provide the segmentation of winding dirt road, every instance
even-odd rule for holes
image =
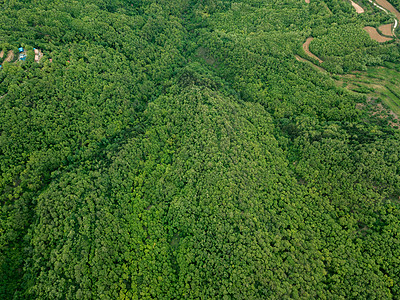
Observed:
[[[309,47],[309,45],[314,38],[313,37],[309,37],[303,45],[303,48],[307,55],[317,60],[320,64],[324,62],[323,61],[315,55],[314,54],[310,52]]]
[[[326,73],[328,72],[324,69],[316,65],[310,61],[307,60],[297,55],[295,55],[296,60],[298,60],[298,61],[307,63],[311,65],[315,68],[319,70],[324,73]]]

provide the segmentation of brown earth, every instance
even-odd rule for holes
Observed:
[[[310,0],[305,0],[305,2],[309,4],[310,2]]]
[[[389,36],[393,36],[392,29],[392,24],[384,24],[386,25],[382,25],[378,28],[382,33],[384,35]]]
[[[14,58],[14,53],[13,51],[9,51],[6,58],[5,58],[4,62],[9,62],[13,60]]]
[[[4,53],[3,49],[0,53],[0,58],[3,58],[4,54]]]
[[[367,26],[363,28],[370,36],[372,40],[373,39],[381,43],[384,42],[386,42],[392,40],[391,38],[386,37],[382,36],[377,32],[376,28],[369,26]]]
[[[350,1],[352,5],[355,9],[358,14],[363,13],[364,11],[364,9],[359,5],[351,0]]]
[[[323,61],[312,53],[310,52],[309,47],[309,46],[311,42],[314,38],[313,37],[309,37],[303,45],[303,48],[307,55],[319,61],[319,63],[323,63]]]

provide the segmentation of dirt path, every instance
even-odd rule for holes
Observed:
[[[4,53],[3,49],[0,53],[0,58],[3,58],[4,54]]]
[[[382,33],[384,35],[389,36],[393,36],[392,29],[392,24],[384,24],[386,25],[382,25],[378,28]]]
[[[319,61],[319,63],[323,63],[323,61],[312,53],[310,52],[309,47],[309,46],[311,42],[314,38],[313,37],[309,37],[303,45],[303,48],[307,55]]]
[[[352,5],[355,9],[358,14],[363,13],[364,11],[364,9],[359,5],[351,0],[350,1]]]
[[[363,28],[369,35],[371,38],[372,39],[376,40],[376,41],[381,43],[386,42],[392,40],[391,38],[385,37],[381,35],[377,32],[376,28],[369,26],[367,26]]]
[[[297,55],[295,55],[296,60],[301,61],[299,62],[304,62],[310,64],[315,68],[321,71],[322,72],[326,73],[328,72],[324,69],[316,65],[310,61],[307,60]]]
[[[14,58],[14,53],[13,51],[9,51],[7,56],[4,61],[5,62],[9,62],[13,60]]]

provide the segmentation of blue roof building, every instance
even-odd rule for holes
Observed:
[[[24,53],[20,53],[19,56],[19,60],[21,61],[25,61],[26,59],[26,54]]]
[[[23,52],[25,50],[23,49],[25,48],[21,47],[17,49],[20,51],[18,52]]]

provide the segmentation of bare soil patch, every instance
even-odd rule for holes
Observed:
[[[351,0],[350,1],[352,5],[355,9],[358,14],[363,13],[364,11],[364,9],[359,5]]]
[[[392,40],[391,38],[385,37],[381,35],[377,32],[376,28],[369,26],[367,26],[363,28],[368,33],[370,37],[378,42],[383,43],[381,42],[386,42]]]
[[[393,36],[392,29],[392,24],[384,24],[386,25],[382,25],[378,28],[382,33],[384,35],[389,36]]]
[[[14,58],[14,53],[13,51],[9,51],[6,58],[5,58],[4,62],[9,62],[13,60]]]
[[[305,1],[308,5],[310,2],[310,0],[305,0]]]
[[[386,25],[382,25],[377,28],[381,31],[382,35],[387,36],[393,37],[394,36],[393,29],[392,31],[393,24],[384,24]]]
[[[4,54],[4,53],[3,49],[0,53],[0,58],[3,58]]]
[[[314,54],[310,52],[309,47],[309,46],[311,42],[314,38],[313,37],[309,37],[303,45],[303,48],[307,55],[319,61],[319,63],[323,63],[323,61],[315,55]]]

